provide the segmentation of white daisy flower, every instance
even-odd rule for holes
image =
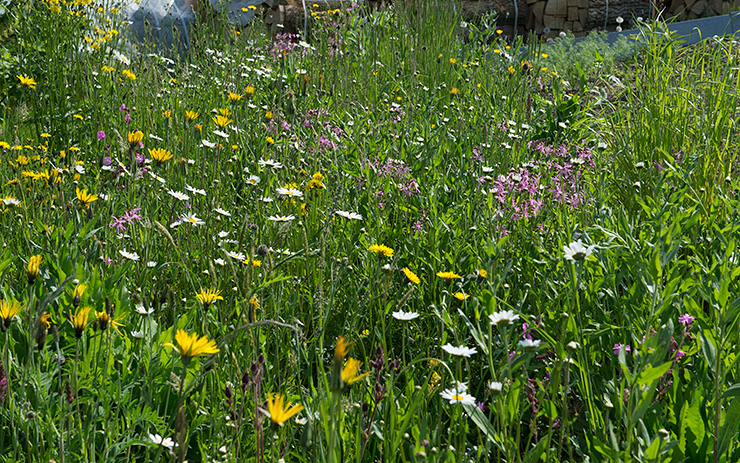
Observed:
[[[141,339],[145,336],[144,335],[142,331],[132,330],[130,333],[133,338],[137,339]]]
[[[441,348],[448,353],[455,356],[469,357],[473,354],[477,353],[477,348],[470,348],[466,346],[460,346],[456,347],[448,343],[448,344],[442,346]]]
[[[185,216],[181,219],[182,224],[183,223],[190,223],[195,226],[202,225],[206,223],[192,213],[191,215]]]
[[[153,434],[149,433],[148,437],[151,442],[155,444],[160,445],[169,449],[173,449],[175,445],[173,439],[168,437],[164,438],[158,434]]]
[[[414,312],[397,311],[392,313],[393,317],[399,320],[407,321],[412,320],[419,317],[419,313]]]
[[[180,200],[181,201],[189,201],[190,197],[182,192],[176,191],[170,189],[166,192],[176,199]]]
[[[270,203],[274,201],[273,198],[269,197],[263,197],[262,196],[261,201],[266,203]]]
[[[279,162],[272,160],[262,160],[262,159],[258,161],[258,164],[263,167],[268,167],[276,169],[280,169],[284,166]]]
[[[519,341],[518,346],[525,350],[535,350],[540,346],[541,342],[540,340],[535,340],[526,339]]]
[[[493,314],[489,315],[490,323],[497,326],[506,325],[510,325],[520,317],[510,310],[505,310],[507,311],[496,312]]]
[[[203,141],[202,139],[202,146],[208,148],[212,148],[216,147],[216,144],[204,139]]]
[[[450,388],[452,389],[447,389],[440,393],[443,398],[449,400],[450,404],[454,404],[458,403],[462,404],[475,405],[476,401],[475,397],[471,395],[464,391],[459,390],[456,388]]]
[[[251,175],[246,181],[247,183],[252,185],[256,185],[261,181],[260,177],[259,177],[255,175]]]
[[[241,261],[245,260],[246,256],[242,253],[229,251],[227,254],[230,257],[235,260]]]
[[[339,210],[338,210],[334,212],[341,217],[351,220],[363,220],[363,216],[360,214],[355,212],[351,212]]]
[[[277,188],[277,190],[276,190],[278,194],[290,197],[302,197],[303,193],[299,190],[295,188]]]
[[[221,231],[218,233],[218,237],[222,239],[227,237],[229,234],[229,232],[225,231]]]
[[[144,316],[152,314],[155,310],[152,308],[147,309],[147,308],[140,304],[141,305],[136,305],[135,310],[137,313]]]
[[[272,216],[268,217],[268,220],[276,222],[287,222],[291,221],[295,219],[295,216],[291,215],[287,215],[289,216]]]
[[[493,381],[489,381],[488,383],[488,387],[490,391],[497,392],[501,392],[503,388],[503,383],[501,382]]]
[[[220,266],[224,266],[226,263],[224,259],[216,258],[218,259],[214,259],[214,263]]]
[[[581,240],[576,241],[572,242],[568,245],[563,245],[564,257],[565,259],[572,262],[577,261],[583,261],[591,255],[596,247],[595,245],[588,246],[584,246]]]
[[[152,178],[162,184],[166,183],[166,180],[163,178],[155,174],[151,171],[148,172]]]
[[[125,250],[120,250],[119,253],[125,258],[131,260],[137,263],[140,259],[139,255],[136,252],[130,253]]]
[[[206,191],[201,189],[197,189],[189,185],[186,185],[185,188],[188,191],[194,194],[198,194],[202,196],[204,196],[206,195]]]
[[[2,199],[3,204],[7,206],[10,205],[16,206],[20,206],[21,202],[17,199],[12,197],[9,197]]]
[[[229,138],[229,134],[226,133],[221,131],[215,130],[214,129],[214,134],[221,137],[225,139],[227,139]]]
[[[148,261],[146,264],[147,267],[149,268],[153,268],[157,266],[157,262],[153,261]]]
[[[221,215],[228,217],[231,217],[231,213],[223,209],[219,208],[215,208],[214,211]]]

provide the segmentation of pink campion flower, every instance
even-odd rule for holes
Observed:
[[[675,353],[675,359],[677,360],[685,356],[686,354],[685,352],[681,350],[677,350]]]
[[[686,328],[689,328],[695,319],[696,318],[688,314],[684,314],[680,316],[679,315],[678,322],[684,324]]]
[[[102,140],[105,139],[106,135],[104,131],[100,130],[102,131],[98,131],[96,135],[98,140]]]
[[[614,343],[613,349],[614,355],[619,355],[620,350],[624,347],[625,353],[627,353],[631,351],[631,346],[620,343],[616,343],[615,345]]]

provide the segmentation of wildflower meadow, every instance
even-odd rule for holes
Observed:
[[[536,36],[508,38],[490,17],[464,21],[446,0],[397,0],[374,8],[364,2],[311,5],[305,29],[269,34],[258,16],[245,28],[217,15],[197,15],[186,31],[172,30],[173,44],[130,34],[130,4],[107,0],[23,0],[6,5],[0,28],[0,462],[735,462],[740,461],[740,268],[738,194],[740,47],[733,37],[711,38],[687,48],[658,23],[638,23],[640,34],[609,49],[598,33],[579,44],[567,37],[550,44]]]

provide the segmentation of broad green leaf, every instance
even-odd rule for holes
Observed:
[[[724,422],[721,427],[719,433],[718,452],[720,459],[728,449],[732,441],[740,429],[740,399],[734,398],[731,403],[725,417]]]
[[[637,379],[637,383],[642,386],[651,384],[657,380],[661,377],[671,368],[672,362],[667,362],[657,367],[650,366],[641,373]]]

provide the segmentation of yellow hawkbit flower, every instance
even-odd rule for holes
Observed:
[[[457,87],[453,87],[450,91],[450,95],[453,96],[458,96],[460,93],[459,89]]]
[[[17,75],[17,77],[20,81],[21,85],[24,85],[30,87],[31,89],[35,89],[37,84],[37,82],[31,77],[30,77],[23,75]]]
[[[220,296],[221,291],[214,288],[207,289],[201,288],[200,293],[196,294],[196,299],[200,301],[206,309],[213,303],[218,300],[223,300],[223,296]]]
[[[84,284],[78,284],[77,286],[76,284],[73,294],[73,299],[72,303],[75,308],[78,307],[81,301],[81,298],[84,293],[86,289],[86,285]]]
[[[225,116],[220,115],[213,117],[212,118],[212,119],[216,124],[218,127],[223,128],[229,125],[229,124],[234,121]]]
[[[293,404],[290,402],[285,402],[285,397],[281,394],[268,394],[268,402],[267,406],[271,421],[276,425],[281,426],[288,420],[304,409],[304,407],[300,404]]]
[[[100,198],[94,194],[89,194],[86,189],[82,190],[76,187],[76,194],[77,198],[83,206],[87,209],[89,209],[89,205]]]
[[[136,131],[128,133],[128,141],[131,146],[138,144],[143,141],[143,135],[144,135],[141,131],[137,130]]]
[[[44,258],[40,255],[30,257],[27,268],[28,283],[32,284],[39,275],[39,271],[40,265],[43,259]]]
[[[188,121],[193,121],[199,117],[199,113],[194,111],[186,111],[185,116],[185,120]]]
[[[255,91],[255,88],[252,86],[247,86],[245,90],[245,93],[247,97],[249,97],[253,95]]]
[[[418,276],[407,267],[406,267],[402,269],[402,270],[405,275],[408,279],[410,281],[415,284],[419,284],[420,280]]]
[[[0,318],[2,321],[2,325],[0,325],[2,332],[5,332],[10,325],[12,319],[17,315],[21,308],[21,304],[16,301],[10,303],[5,300],[0,300]]]
[[[155,149],[148,149],[149,153],[153,160],[154,160],[159,164],[161,164],[168,160],[174,158],[171,152],[162,148],[157,148]]]
[[[351,347],[352,343],[347,341],[347,337],[341,336],[337,339],[337,343],[335,347],[335,351],[334,355],[336,360],[337,359],[340,361],[346,357]]]
[[[379,255],[381,254],[385,256],[386,257],[392,257],[394,254],[394,250],[384,245],[380,245],[374,244],[367,249],[371,252]]]
[[[77,310],[74,316],[70,316],[70,321],[75,331],[75,335],[78,339],[81,337],[84,330],[87,325],[88,317],[92,307],[82,307]]]
[[[228,97],[229,101],[233,103],[239,102],[242,98],[242,95],[240,94],[236,94],[230,91],[229,90]]]
[[[463,278],[461,276],[451,271],[446,271],[448,272],[438,272],[437,275],[438,276],[442,278],[448,280],[459,279]]]
[[[205,336],[201,337],[196,333],[190,334],[180,328],[176,333],[175,337],[178,347],[171,343],[165,343],[164,345],[175,349],[181,356],[183,363],[188,364],[191,359],[200,355],[220,352],[216,345],[215,341],[209,340]]]
[[[463,301],[470,297],[471,296],[463,292],[457,292],[452,295],[455,297],[455,298],[461,301]]]
[[[358,375],[359,370],[363,363],[363,362],[350,357],[342,370],[341,376],[344,384],[350,385],[356,382],[370,374],[370,371]]]
[[[129,80],[133,80],[132,81],[136,79],[136,75],[132,72],[131,71],[126,69],[122,71],[122,74],[126,76]]]

